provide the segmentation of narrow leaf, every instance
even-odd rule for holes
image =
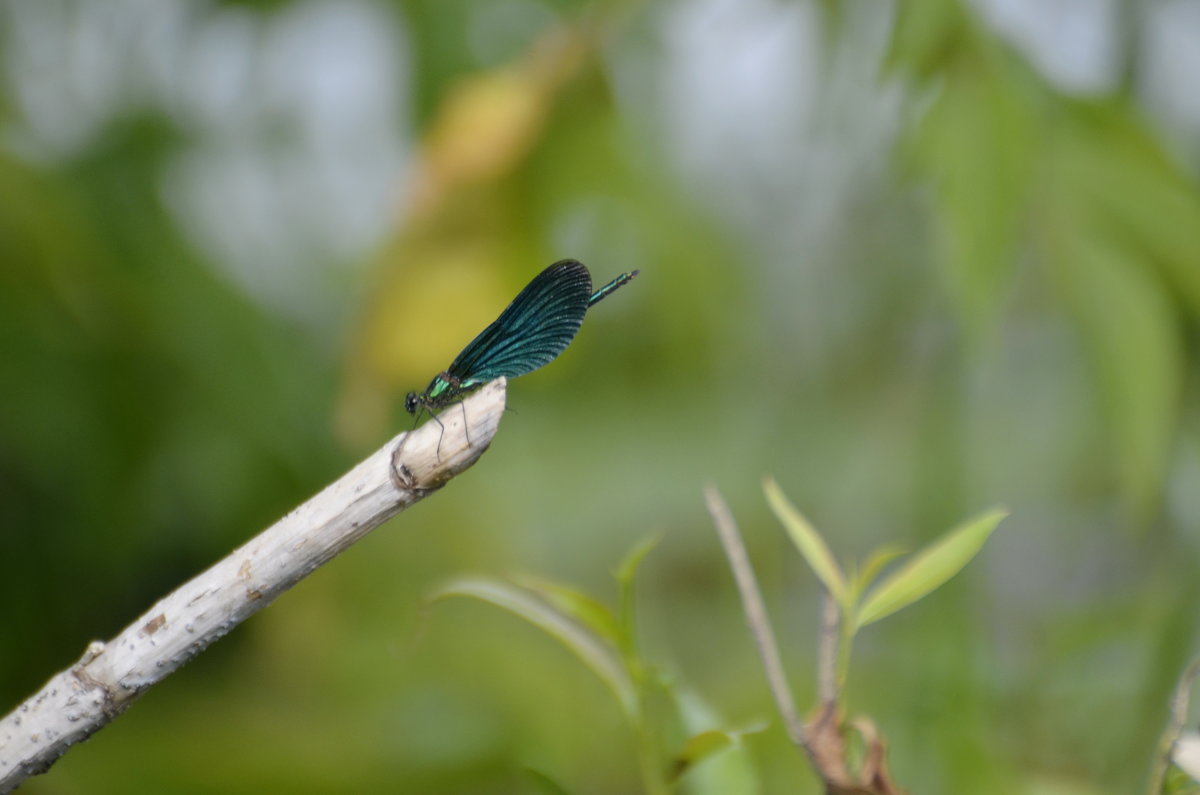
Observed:
[[[472,597],[505,609],[539,627],[557,639],[592,669],[616,696],[627,716],[633,721],[637,720],[637,700],[634,686],[613,649],[563,614],[529,592],[510,584],[483,578],[461,578],[450,582],[435,591],[429,598],[434,601],[454,596]]]
[[[915,165],[933,185],[938,211],[941,266],[950,295],[966,329],[975,343],[987,337],[996,320],[1017,260],[1015,253],[1033,171],[1035,131],[1030,97],[1021,91],[1016,67],[991,47],[968,47],[943,67],[941,90],[910,141]]]
[[[686,687],[676,688],[675,696],[683,731],[693,734],[673,762],[672,779],[687,776],[686,792],[692,795],[726,795],[731,792],[740,795],[755,795],[762,790],[755,767],[742,740],[746,735],[765,730],[766,724],[761,722],[737,729],[725,730],[711,728],[725,723],[722,717],[694,691]]]
[[[1090,241],[1080,242],[1077,260],[1068,265],[1081,326],[1090,347],[1111,422],[1109,429],[1115,449],[1110,463],[1120,478],[1124,494],[1138,521],[1150,517],[1161,493],[1171,450],[1175,441],[1185,358],[1178,321],[1173,315],[1170,296],[1144,263],[1126,257],[1122,251]]]
[[[622,561],[615,572],[615,576],[619,584],[624,585],[632,581],[638,569],[646,557],[662,540],[662,534],[658,533],[645,537],[638,541]]]
[[[1200,198],[1190,177],[1167,153],[1143,118],[1124,102],[1073,106],[1073,123],[1054,157],[1066,158],[1068,186],[1088,207],[1088,235],[1098,233],[1117,241],[1163,275],[1171,290],[1195,317],[1200,315],[1200,238]]]
[[[620,635],[616,617],[608,606],[587,594],[566,585],[531,575],[526,575],[515,578],[520,585],[536,593],[561,612],[587,627],[613,646],[618,646]]]
[[[1200,254],[1200,234],[1187,225],[1200,214],[1168,201],[1154,202],[1154,213],[1178,213],[1165,225],[1180,224],[1188,231],[1170,233],[1142,221],[1149,208],[1133,211],[1151,199],[1153,183],[1129,178],[1141,161],[1139,140],[1133,136],[1104,138],[1105,147],[1097,144],[1099,133],[1086,115],[1081,122],[1068,128],[1056,150],[1056,186],[1044,220],[1048,258],[1073,311],[1090,356],[1109,421],[1106,427],[1114,450],[1109,466],[1119,478],[1125,500],[1135,521],[1146,525],[1158,508],[1171,452],[1176,440],[1187,358],[1183,327],[1172,285],[1160,267],[1196,272],[1195,256]],[[1125,192],[1119,199],[1111,194],[1114,189]]]
[[[618,567],[615,573],[618,585],[618,645],[627,665],[634,666],[638,663],[636,618],[635,607],[635,576],[645,558],[660,542],[662,534],[655,534],[646,537],[637,542]]]
[[[764,491],[770,506],[815,574],[839,605],[845,605],[847,593],[846,580],[832,553],[824,540],[805,518],[786,497],[772,477],[764,481]]]
[[[946,582],[963,568],[974,557],[1002,519],[1008,514],[1006,510],[994,509],[961,525],[920,552],[900,569],[888,577],[869,593],[857,614],[856,625],[861,628],[916,602]]]
[[[691,769],[706,759],[734,745],[736,739],[726,732],[715,730],[706,730],[688,739],[673,762],[670,777],[671,782],[676,782]]]

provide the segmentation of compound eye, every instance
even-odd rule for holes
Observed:
[[[417,393],[413,392],[409,392],[405,399],[405,408],[408,413],[415,414],[419,406],[419,401]]]

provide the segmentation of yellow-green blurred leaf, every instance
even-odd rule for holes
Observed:
[[[590,42],[581,30],[553,27],[544,33],[537,45],[512,63],[465,77],[449,91],[433,124],[427,132],[418,169],[411,213],[419,219],[439,214],[453,195],[472,183],[493,181],[511,172],[525,158],[544,133],[547,120],[559,98],[561,88],[572,79],[590,51]]]
[[[790,536],[804,558],[826,589],[838,603],[844,605],[847,594],[846,580],[832,553],[824,540],[801,513],[793,506],[773,479],[769,477],[764,484],[764,489],[769,505]]]
[[[946,582],[963,568],[977,553],[999,523],[1007,514],[1005,510],[995,509],[963,524],[917,554],[900,569],[883,581],[869,593],[857,614],[856,625],[862,627],[879,620],[919,600]]]

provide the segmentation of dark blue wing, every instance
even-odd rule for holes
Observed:
[[[464,388],[503,377],[513,378],[533,371],[553,361],[570,343],[576,334],[587,311],[592,294],[590,274],[584,265],[574,260],[561,260],[543,270],[518,294],[500,316],[464,348],[448,368],[447,373],[459,379]]]

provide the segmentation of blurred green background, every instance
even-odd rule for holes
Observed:
[[[724,492],[749,542],[802,707],[812,704],[817,585],[766,508],[760,481],[770,472],[846,560],[889,542],[915,548],[990,504],[1013,510],[977,560],[943,590],[862,635],[850,675],[849,706],[880,725],[897,781],[914,793],[1103,793],[1141,791],[1173,682],[1195,649],[1200,601],[1200,416],[1196,403],[1200,300],[1200,3],[1195,0],[929,0],[919,3],[757,0],[589,3],[560,0],[321,0],[268,2],[3,0],[0,20],[0,701],[14,706],[97,639],[111,637],[159,597],[291,509],[405,426],[402,393],[422,386],[546,264],[568,255],[588,263],[597,281],[637,267],[642,277],[591,313],[573,346],[551,367],[510,384],[508,413],[492,448],[474,469],[307,579],[22,789],[30,793],[290,792],[490,793],[531,791],[530,767],[577,793],[637,792],[634,739],[604,685],[551,638],[501,610],[466,600],[424,605],[429,590],[457,575],[539,574],[612,600],[612,569],[641,537],[665,533],[639,575],[645,651],[732,726],[771,721],[743,749],[761,793],[817,792],[816,782],[777,721],[700,490],[710,480]]]

